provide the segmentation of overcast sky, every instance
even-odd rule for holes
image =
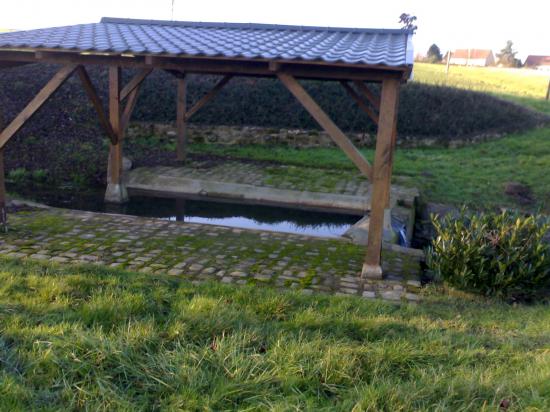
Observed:
[[[199,21],[249,22],[329,26],[399,28],[398,17],[403,11],[417,16],[419,27],[415,41],[415,53],[424,53],[434,41],[443,51],[456,48],[491,48],[496,52],[502,48],[508,39],[513,41],[519,57],[524,58],[529,54],[541,54],[550,55],[550,0],[499,1],[495,0],[461,0],[457,1],[433,0],[397,0],[383,1],[361,0],[280,0],[270,1],[254,0],[175,0],[172,14],[172,0],[0,0],[0,28],[26,29],[82,23],[97,22],[103,16],[154,19],[167,19]]]

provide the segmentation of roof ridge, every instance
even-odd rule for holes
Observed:
[[[277,24],[259,23],[212,22],[181,21],[173,20],[134,19],[128,18],[102,17],[99,23],[120,24],[153,25],[189,27],[249,29],[278,30],[318,31],[339,32],[371,33],[374,34],[378,33],[389,34],[412,34],[412,31],[407,29],[362,28],[342,27],[306,26]]]

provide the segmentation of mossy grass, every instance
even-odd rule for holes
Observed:
[[[2,258],[0,266],[0,410],[304,410],[497,410],[501,402],[509,403],[508,411],[525,410],[541,411],[550,409],[550,309],[546,306],[512,306],[463,294],[427,292],[422,305],[398,305],[349,297],[311,296],[250,286],[232,287],[219,284],[194,285],[171,277],[145,275],[90,266],[60,266]]]

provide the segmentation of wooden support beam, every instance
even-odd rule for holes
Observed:
[[[178,161],[182,161],[186,159],[187,151],[187,79],[184,75],[177,78],[177,122],[176,120],[177,128],[177,145],[176,152]]]
[[[366,277],[378,278],[382,277],[381,260],[381,254],[384,225],[384,217],[390,189],[390,181],[393,155],[392,155],[395,126],[400,82],[394,79],[388,79],[383,81],[380,113],[372,178],[373,192],[371,199],[371,209],[369,223],[368,241],[366,258],[363,266],[362,275]]]
[[[77,71],[82,83],[84,88],[92,103],[98,115],[99,121],[102,127],[109,138],[114,145],[116,143],[117,137],[112,128],[109,122],[108,116],[105,112],[103,104],[84,66],[78,66]]]
[[[121,101],[125,99],[130,95],[132,91],[139,87],[148,75],[152,72],[153,68],[146,68],[140,70],[128,83],[120,92],[120,99]]]
[[[6,205],[7,203],[6,196],[4,168],[4,149],[0,149],[0,226],[3,231],[7,233],[7,212]]]
[[[226,75],[205,95],[186,112],[186,118],[185,116],[186,121],[190,119],[194,114],[217,95],[220,91],[229,81],[233,76],[231,75]]]
[[[104,201],[112,203],[122,203],[127,201],[127,193],[122,181],[122,147],[123,133],[121,125],[120,100],[120,67],[116,66],[109,66],[109,117],[111,126],[117,138],[116,143],[110,145],[109,160],[108,165],[107,188]]]
[[[380,98],[373,93],[370,89],[364,82],[359,80],[355,80],[354,83],[361,93],[366,97],[376,110],[380,110]]]
[[[378,115],[370,108],[353,88],[349,85],[347,81],[340,81],[341,84],[349,95],[355,100],[358,105],[373,121],[377,126],[378,122]]]
[[[123,139],[126,131],[137,100],[140,86],[139,85],[131,91],[128,97],[126,104],[122,113],[120,124],[121,132],[121,139]]]
[[[52,78],[27,105],[11,122],[0,134],[0,149],[2,149],[5,145],[18,130],[33,116],[52,95],[70,76],[75,71],[77,67],[76,65],[69,65],[61,68]]]
[[[278,77],[286,87],[329,135],[336,144],[340,147],[359,169],[365,175],[371,179],[371,168],[368,162],[354,145],[313,99],[298,82],[294,77],[286,73],[278,73]]]

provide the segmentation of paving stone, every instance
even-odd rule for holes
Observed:
[[[54,262],[61,263],[69,262],[69,258],[64,257],[60,256],[55,256],[50,259],[50,261]]]
[[[121,267],[146,273],[157,273],[186,276],[194,281],[216,278],[225,283],[247,284],[253,279],[263,283],[273,284],[283,289],[296,289],[309,293],[316,292],[363,296],[368,299],[378,297],[396,302],[403,298],[412,302],[421,298],[415,293],[421,283],[407,274],[407,280],[394,273],[382,280],[360,279],[361,259],[342,259],[337,256],[321,256],[321,250],[328,250],[337,255],[339,250],[336,244],[326,243],[338,241],[282,233],[236,230],[224,227],[176,222],[167,222],[146,218],[113,216],[52,208],[44,211],[30,213],[39,220],[50,214],[74,222],[75,226],[64,233],[50,233],[46,230],[28,230],[29,217],[21,218],[15,213],[12,217],[12,224],[23,229],[0,239],[0,253],[14,257],[44,258],[54,262],[67,263],[91,263],[113,267]],[[396,267],[408,267],[406,257],[399,255],[393,258]],[[95,233],[90,243],[81,244],[82,234]],[[179,241],[182,237],[189,238],[189,243]],[[200,247],[196,247],[195,239],[200,240]],[[210,233],[217,236],[204,236]]]
[[[47,260],[51,258],[51,256],[42,254],[35,253],[37,254],[34,254],[30,255],[30,258],[34,259],[43,260]]]
[[[172,269],[168,271],[168,274],[171,275],[181,275],[183,272],[183,270],[179,269]]]

